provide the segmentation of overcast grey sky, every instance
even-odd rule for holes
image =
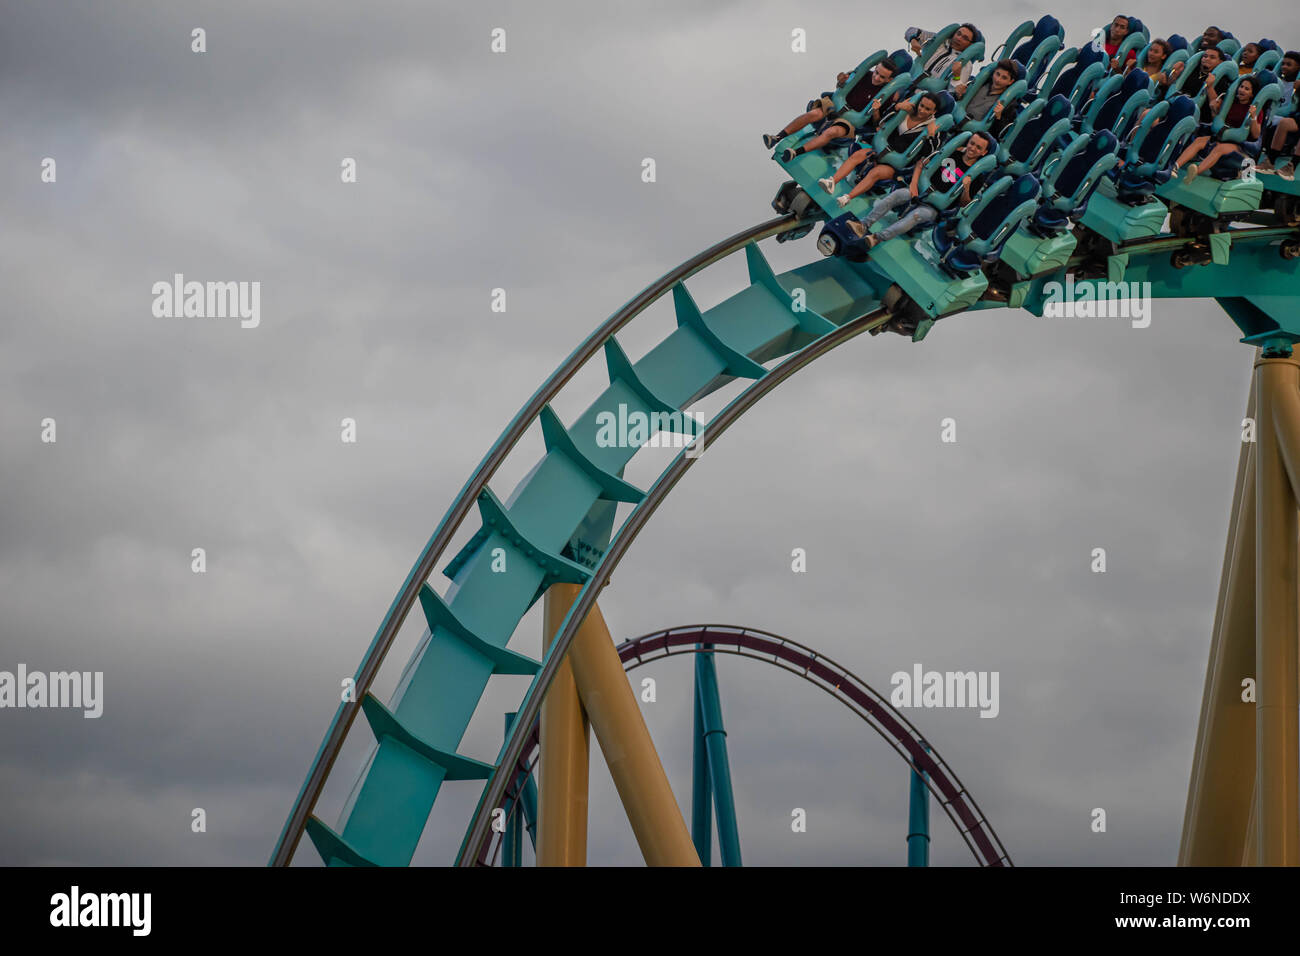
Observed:
[[[650,281],[707,245],[766,218],[782,176],[759,142],[870,51],[901,46],[904,27],[972,19],[995,39],[1047,9],[1017,1],[882,9],[859,3],[310,3],[4,2],[0,49],[0,271],[0,669],[104,671],[104,717],[90,721],[71,711],[0,710],[0,863],[263,864],[339,698],[408,568],[472,469],[523,402],[584,335]],[[601,601],[617,638],[706,620],[772,629],[823,651],[886,693],[892,672],[912,668],[1000,671],[1001,712],[908,711],[977,797],[1017,864],[1171,864],[1176,857],[1252,354],[1212,302],[1159,302],[1147,330],[1117,320],[1049,320],[1002,310],[943,321],[921,346],[895,336],[859,337],[783,385],[712,446],[642,534]],[[755,662],[722,658],[719,669],[746,863],[901,865],[905,860],[908,772],[889,747],[821,691]],[[659,701],[643,709],[683,807],[690,799],[691,664],[676,659],[637,672],[658,678]],[[261,322],[153,317],[151,286],[172,277],[261,282]],[[593,743],[591,862],[635,865],[640,856]],[[449,862],[473,805],[471,785],[449,784],[438,802],[415,862]],[[461,749],[491,760],[524,682],[497,678]],[[1221,3],[1161,1],[1134,10],[1158,35],[1195,33],[1223,16]],[[1277,0],[1234,8],[1233,32],[1296,45],[1290,7]],[[320,812],[333,821],[365,755],[360,733],[341,756]],[[690,283],[704,308],[742,288],[740,259]],[[935,807],[933,861],[969,866],[970,853]],[[1077,45],[1110,11],[1055,8]],[[812,239],[766,250],[780,271],[818,258]],[[627,339],[634,356],[672,327],[666,305]],[[531,438],[494,487],[503,499],[541,451]],[[379,684],[386,697],[420,633],[409,626]],[[598,368],[557,406],[570,418],[596,393]],[[529,614],[511,647],[539,654],[539,616]],[[808,809],[808,833],[790,833],[791,807]],[[956,417],[959,441],[942,445],[938,422]],[[1108,810],[1108,833],[1090,833],[1091,808]],[[489,32],[507,29],[508,53],[489,53]],[[1107,548],[1108,573],[1089,572],[1092,548]],[[790,573],[791,548],[807,549],[808,573]],[[358,443],[340,442],[341,418],[357,419]],[[342,158],[357,159],[358,183],[340,183]],[[792,28],[808,30],[808,53],[790,52]],[[207,53],[190,52],[191,28],[207,30]],[[507,289],[508,311],[489,311],[492,288]],[[644,485],[653,470],[638,458],[627,477]],[[40,442],[45,417],[57,419],[57,444]],[[41,183],[42,158],[57,160],[57,182]],[[190,572],[195,547],[207,549],[207,573]],[[207,811],[207,833],[190,832],[194,807]],[[640,181],[645,156],[657,160],[657,183]]]

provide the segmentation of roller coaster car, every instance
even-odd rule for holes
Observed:
[[[1154,237],[1161,232],[1168,209],[1154,198],[1157,188],[1169,181],[1173,162],[1196,129],[1196,107],[1190,97],[1180,96],[1173,100],[1157,102],[1143,118],[1124,153],[1123,164],[1114,167],[1102,181],[1080,221],[1084,227],[1112,243],[1120,243]]]
[[[1077,244],[1071,228],[1084,214],[1101,180],[1118,162],[1119,139],[1108,129],[1091,135],[1078,135],[1066,148],[1055,153],[1047,160],[1041,183],[1040,201],[1032,217],[1010,236],[1001,252],[1000,260],[1023,280],[1041,273],[1065,268]]]
[[[1038,172],[1056,140],[1071,129],[1071,111],[1069,101],[1064,95],[1056,95],[1049,99],[1039,98],[1032,101],[1016,118],[1013,124],[1002,136],[1002,144],[998,151],[998,159],[1003,170],[1012,175]]]
[[[898,315],[894,331],[911,332],[914,341],[922,340],[936,318],[970,306],[988,290],[989,282],[981,267],[995,261],[1005,241],[1035,211],[1040,184],[1031,174],[1018,177],[1004,176],[987,187],[952,220],[939,222],[928,235],[912,242],[902,237],[879,244],[872,252],[871,262],[897,286],[898,291],[887,297],[884,304]]]
[[[830,148],[802,154],[787,161],[779,158],[785,148],[809,136],[810,128],[806,127],[779,142],[772,157],[792,177],[794,185],[788,195],[778,192],[772,207],[779,212],[796,211],[793,188],[801,189],[808,198],[805,202],[816,203],[828,217],[835,217],[844,211],[818,184],[818,180],[830,177],[847,157],[847,150],[854,140],[849,138],[833,141]],[[908,88],[913,81],[912,69],[917,65],[901,50],[889,55],[881,51],[863,61],[840,90],[832,97],[838,108],[842,108],[844,90],[851,88],[860,72],[869,69],[888,56],[897,63],[907,62],[908,67],[901,70],[880,92],[879,96],[884,99]],[[870,207],[870,200],[858,197],[847,208],[851,211],[865,215]],[[843,114],[858,129],[867,118],[867,110]]]
[[[922,170],[920,180],[923,185],[919,199],[936,209],[942,217],[956,216],[954,205],[961,194],[960,179],[941,192],[930,188],[932,177],[939,172],[944,162],[963,150],[973,133],[961,133],[951,138],[935,155],[929,158]],[[826,256],[843,256],[852,261],[863,261],[868,255],[866,244],[849,227],[850,222],[857,221],[857,217],[850,212],[830,219],[823,227],[817,241],[817,248]],[[997,166],[997,140],[985,133],[990,142],[991,152],[977,161],[968,172],[973,178],[990,172]],[[879,231],[898,219],[901,213],[889,213],[874,225],[873,231]]]
[[[865,216],[877,196],[889,192],[897,182],[893,177],[878,183],[872,191],[860,194],[844,207],[840,206],[835,195],[827,193],[817,180],[830,177],[846,157],[836,151],[823,156],[802,155],[783,165],[796,177],[796,183],[830,219],[842,218],[846,209],[854,215]],[[902,111],[896,111],[872,136],[871,147],[876,153],[876,161],[858,166],[855,172],[855,182],[877,164],[885,163],[905,176],[909,175],[928,139],[920,136],[906,151],[899,153],[889,149],[889,137],[908,115]],[[953,123],[954,98],[948,92],[942,91],[937,93],[917,92],[910,100],[915,104],[923,96],[931,96],[940,101],[933,120],[940,134],[948,131]],[[847,193],[854,185],[845,179],[838,188]],[[780,192],[773,205],[780,212],[777,202],[782,198]]]
[[[1160,197],[1189,211],[1191,215],[1180,215],[1170,223],[1178,235],[1205,234],[1215,231],[1214,224],[1226,217],[1258,209],[1264,188],[1255,175],[1241,176],[1248,158],[1252,167],[1260,149],[1260,141],[1250,139],[1248,117],[1235,127],[1226,126],[1226,118],[1243,77],[1237,77],[1224,94],[1222,104],[1211,125],[1211,135],[1217,141],[1240,144],[1242,151],[1224,157],[1190,183],[1184,178],[1170,180],[1155,190]],[[1252,102],[1262,116],[1269,106],[1282,98],[1282,90],[1271,73],[1258,75],[1263,82]],[[1214,242],[1212,262],[1221,263],[1227,262],[1228,242]]]

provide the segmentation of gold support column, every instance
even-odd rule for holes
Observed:
[[[688,829],[641,714],[640,708],[598,606],[594,606],[577,632],[568,656],[579,694],[646,863],[651,866],[700,866],[699,860]],[[576,584],[555,584],[548,593],[548,599],[554,594],[556,607],[562,604],[567,610],[580,590]]]
[[[576,687],[570,654],[558,670],[542,703],[540,721],[540,777],[538,797],[537,865],[542,866],[584,866],[586,861],[589,760],[589,727]],[[544,643],[548,647],[558,632],[573,601],[573,593],[557,593],[557,586],[548,590],[544,597]]]
[[[1255,442],[1242,442],[1220,586],[1178,862],[1185,866],[1213,866],[1240,865],[1245,851],[1254,807],[1256,713],[1253,705],[1242,700],[1242,679],[1255,676],[1255,561],[1256,557]],[[1246,418],[1255,417],[1255,386],[1252,380]]]
[[[1300,413],[1300,362],[1293,357],[1257,361],[1256,374],[1259,421],[1257,457],[1257,505],[1258,511],[1256,589],[1256,677],[1257,681],[1256,738],[1258,864],[1263,865],[1300,865],[1300,623],[1296,578],[1300,572],[1296,495],[1287,472],[1287,460],[1300,444]]]

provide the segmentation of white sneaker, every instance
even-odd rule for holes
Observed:
[[[832,178],[825,178],[818,180],[819,185],[829,194],[833,194],[835,189],[835,183]]]
[[[841,196],[836,199],[837,204],[842,208],[847,206],[850,201],[850,197],[846,194]]]

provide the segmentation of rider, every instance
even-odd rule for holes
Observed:
[[[991,111],[995,118],[989,129],[996,136],[1001,134],[1014,120],[1019,110],[1015,103],[1009,103],[1004,106],[998,99],[1014,81],[1020,70],[1019,64],[1009,59],[1003,59],[998,62],[988,83],[976,91],[964,108],[967,120],[984,120]]]
[[[791,156],[823,146],[832,139],[852,137],[856,131],[854,124],[844,118],[847,113],[862,111],[877,101],[878,95],[901,69],[910,69],[912,62],[911,57],[904,53],[899,52],[880,61],[864,76],[859,78],[845,93],[843,109],[836,111],[831,93],[826,93],[809,103],[807,111],[794,119],[776,134],[763,134],[765,147],[772,149],[783,139],[808,125],[818,125],[818,139],[823,139],[821,135],[840,128],[843,132],[823,137],[825,141],[814,145],[815,140],[794,151],[786,150]],[[852,75],[841,72],[837,77],[837,89],[842,88]],[[871,113],[872,125],[879,120],[879,107],[875,107]]]
[[[861,221],[849,220],[848,227],[858,238],[864,238],[869,250],[879,243],[906,234],[938,218],[939,210],[926,201],[937,194],[946,193],[960,183],[960,204],[964,206],[997,174],[996,170],[972,177],[968,173],[974,164],[996,147],[996,142],[988,133],[976,132],[970,134],[965,146],[951,156],[952,164],[942,164],[923,185],[921,180],[923,168],[934,152],[928,154],[916,162],[909,186],[899,187],[875,202],[866,218]],[[868,234],[869,227],[891,210],[902,210],[898,219],[877,233]]]
[[[1205,87],[1205,99],[1201,105],[1201,111],[1197,116],[1196,136],[1174,163],[1173,174],[1177,178],[1179,169],[1193,157],[1198,155],[1210,143],[1210,126],[1214,121],[1214,117],[1223,103],[1223,97],[1232,83],[1232,77],[1223,77],[1214,82],[1214,70],[1221,66],[1226,58],[1218,47],[1210,47],[1201,54],[1200,72],[1195,75]]]
[[[905,153],[922,135],[929,140],[928,154],[939,146],[939,130],[934,118],[939,102],[938,94],[926,92],[914,104],[908,99],[899,104],[898,111],[906,114],[886,140],[886,150],[898,154]],[[831,177],[819,180],[819,184],[832,195],[838,182],[846,178],[863,163],[877,158],[874,146],[855,143],[855,148]],[[859,181],[848,194],[838,197],[837,202],[841,207],[845,206],[855,197],[870,190],[880,181],[896,177],[902,171],[878,159],[874,165]]]
[[[1130,30],[1130,20],[1128,16],[1122,15],[1117,15],[1107,29],[1103,46],[1110,61],[1111,70],[1117,72],[1124,72],[1132,64],[1128,61],[1135,61],[1137,54],[1137,48],[1131,48],[1128,52],[1124,64],[1120,63],[1118,56],[1119,48],[1127,37]]]
[[[1250,121],[1248,140],[1255,140],[1261,136],[1261,126],[1257,108],[1252,102],[1258,90],[1259,80],[1254,76],[1242,78],[1238,81],[1236,95],[1225,117],[1223,130],[1236,129],[1246,120]],[[1202,159],[1187,166],[1186,182],[1194,180],[1202,169],[1210,169],[1222,158],[1230,154],[1243,152],[1241,144],[1220,141],[1214,145]],[[1175,164],[1175,170],[1201,152],[1209,141],[1209,135],[1196,138],[1184,151]]]
[[[980,35],[978,30],[972,23],[963,23],[946,42],[940,45],[922,65],[921,74],[936,78],[940,77],[947,68],[952,67],[949,84],[954,95],[959,98],[964,94],[973,70],[973,63],[969,60],[958,63],[958,59]],[[925,46],[936,34],[911,26],[904,35],[913,53],[919,56]]]

